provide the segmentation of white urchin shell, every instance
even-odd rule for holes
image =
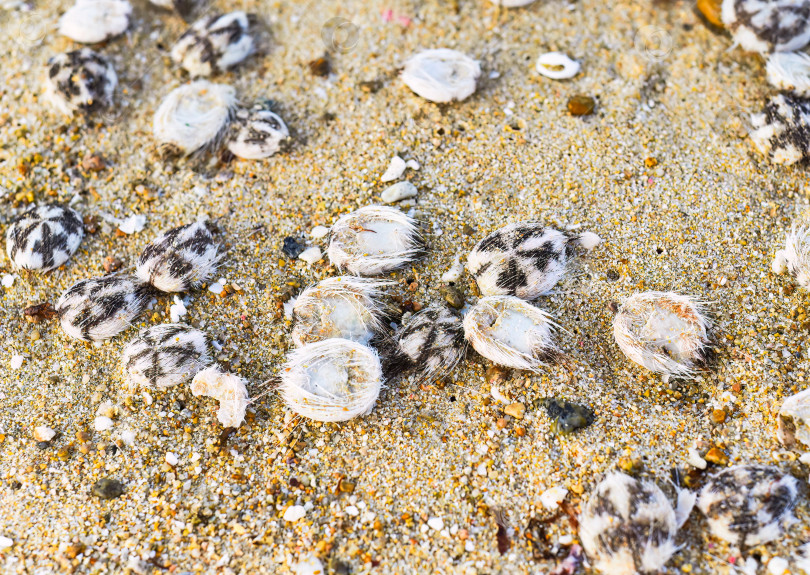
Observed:
[[[235,135],[229,139],[227,146],[231,153],[240,158],[250,160],[267,158],[278,152],[283,141],[289,138],[289,130],[281,117],[257,104],[253,109],[240,108],[235,114],[234,125]]]
[[[129,25],[132,6],[127,0],[78,0],[61,18],[59,24],[59,33],[81,43],[99,43],[124,33]]]
[[[304,290],[295,301],[292,314],[294,323],[291,335],[296,347],[332,338],[344,338],[366,345],[374,338],[384,333],[386,329],[385,321],[386,309],[380,302],[383,294],[380,289],[392,283],[349,276],[341,276],[324,280]]]
[[[757,465],[738,465],[723,470],[712,477],[700,492],[696,506],[705,514],[713,535],[737,545],[754,546],[781,538],[785,525],[794,520],[792,510],[797,502],[799,484],[795,478],[772,467]]]
[[[751,116],[753,131],[750,136],[757,149],[769,158],[772,163],[790,165],[810,158],[810,100],[797,97],[787,94],[778,94],[770,98],[762,112]]]
[[[353,274],[366,276],[377,275],[397,269],[411,262],[423,251],[423,241],[415,221],[397,209],[383,206],[367,206],[340,217],[331,228],[328,255],[332,264]]]
[[[200,80],[175,88],[163,101],[155,114],[153,125],[154,134],[159,143],[167,150],[188,156],[193,153],[216,145],[227,129],[236,103],[235,90],[231,86]]]
[[[55,204],[50,204],[30,209],[14,218],[6,231],[6,251],[14,267],[23,269],[47,271],[57,268],[67,262],[80,245],[84,232],[81,216],[71,208]]]
[[[345,421],[371,412],[379,394],[382,384],[382,373],[379,358],[371,348],[350,340],[335,338],[302,346],[290,354],[282,370],[279,392],[288,407],[301,416],[318,421],[327,422]]]
[[[638,573],[658,573],[676,551],[675,538],[678,528],[676,515],[671,504],[658,486],[648,481],[640,481],[621,473],[611,473],[599,483],[579,518],[579,533],[584,548],[597,570],[610,575],[634,575]]]
[[[134,320],[144,311],[149,297],[149,288],[137,282],[135,278],[120,276],[103,276],[105,277],[87,279],[77,282],[62,294],[55,308],[62,327],[66,334],[76,339],[97,341],[111,338],[129,327]]]
[[[199,221],[166,231],[147,246],[140,256],[136,269],[136,275],[142,282],[150,284],[164,292],[183,292],[196,287],[209,280],[216,271],[220,258],[219,251],[206,221]]]
[[[249,22],[248,16],[243,11],[236,11],[224,15],[214,14],[204,17],[197,21],[178,39],[171,52],[172,59],[186,69],[192,77],[207,76],[217,72],[222,72],[241,62],[253,52],[254,46],[253,38],[248,34]]]
[[[432,305],[412,315],[396,335],[395,346],[390,358],[386,362],[386,371],[390,376],[397,375],[413,370],[417,371],[421,377],[432,378],[443,372],[448,372],[456,367],[463,358],[466,348],[463,324],[458,314],[443,306]]]
[[[751,52],[787,52],[799,50],[810,42],[810,4],[805,0],[723,0],[721,11],[722,20],[731,33],[736,43]]]
[[[810,56],[804,53],[788,52],[773,53],[768,57],[766,69],[769,83],[780,90],[793,92],[796,96],[810,97]]]
[[[546,312],[519,298],[512,296],[489,296],[481,299],[472,307],[463,319],[464,335],[467,340],[479,354],[497,364],[523,370],[539,371],[541,367],[562,355],[554,341],[553,335],[558,326]]]
[[[782,444],[791,448],[797,441],[806,448],[810,449],[810,389],[807,389],[787,398],[783,402],[779,412],[778,438]]]
[[[195,397],[204,396],[216,399],[219,403],[217,418],[224,427],[239,427],[244,420],[246,410],[249,403],[249,399],[245,380],[237,375],[229,372],[222,372],[218,366],[213,366],[200,371],[194,376],[191,386],[191,392]]]
[[[401,79],[416,94],[430,101],[438,103],[445,103],[453,101],[461,101],[473,94],[476,88],[476,82],[481,72],[479,63],[458,51],[447,49],[435,49],[421,52],[408,59],[402,72]]]
[[[189,380],[198,372],[211,363],[211,359],[208,353],[208,343],[204,332],[183,324],[162,324],[143,330],[125,346],[122,355],[122,365],[128,387],[134,391],[138,386],[163,388],[177,385]]]
[[[572,59],[565,54],[560,52],[549,52],[541,55],[538,59],[536,65],[536,71],[542,75],[552,79],[560,80],[572,78],[578,74],[581,67],[580,63]]]
[[[613,323],[614,340],[629,359],[651,371],[668,376],[690,377],[705,364],[709,352],[710,324],[699,303],[686,296],[671,292],[659,292],[651,291],[632,295],[624,302],[615,317]]]
[[[536,222],[520,222],[506,226],[491,233],[477,244],[467,257],[467,269],[475,279],[481,293],[485,295],[513,295],[530,301],[549,292],[562,278],[576,244],[590,249],[600,242],[599,237],[591,233],[576,235],[560,232]]]
[[[788,272],[802,288],[810,288],[810,227],[803,225],[794,224],[787,235],[784,249],[777,251],[771,269],[778,274]]]
[[[88,48],[59,54],[49,59],[47,74],[44,83],[44,96],[58,111],[70,117],[77,111],[90,112],[111,106],[117,82],[117,76],[111,63],[107,58]]]

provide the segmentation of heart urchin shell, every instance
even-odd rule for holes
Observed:
[[[72,116],[76,111],[91,112],[111,106],[115,89],[117,85],[117,76],[111,63],[103,56],[88,48],[59,54],[49,59],[44,94],[57,110],[68,116]]]
[[[163,324],[143,330],[125,346],[122,356],[122,364],[128,386],[133,390],[139,386],[164,388],[180,384],[190,379],[198,372],[212,362],[209,355],[207,338],[203,332],[183,324]]]
[[[248,16],[243,11],[236,11],[224,15],[214,14],[202,18],[194,23],[178,40],[171,52],[172,59],[186,69],[192,77],[207,76],[217,72],[222,72],[241,62],[253,52],[254,45],[252,37],[248,34],[249,22]]]
[[[558,359],[562,356],[554,341],[553,335],[558,326],[546,312],[519,298],[512,296],[491,296],[483,298],[468,312],[463,321],[464,333],[467,340],[479,354],[497,364],[523,370],[539,371],[541,367]]]
[[[779,94],[770,98],[762,112],[751,116],[751,122],[754,130],[750,135],[751,139],[758,150],[769,158],[772,163],[790,165],[810,158],[810,100],[785,94]]]
[[[60,19],[59,32],[75,41],[89,44],[102,42],[125,32],[129,25],[132,8],[131,4],[125,0],[78,0]]]
[[[579,518],[579,533],[584,548],[597,569],[610,575],[634,575],[640,572],[659,572],[676,551],[675,538],[678,528],[678,521],[672,505],[658,486],[648,481],[640,481],[621,473],[611,473],[599,483]]]
[[[616,343],[630,360],[652,371],[666,376],[691,377],[697,369],[705,368],[714,350],[710,346],[710,322],[703,312],[702,305],[688,297],[671,292],[657,292],[651,291],[633,295],[623,303],[613,321],[613,332]]]
[[[367,206],[344,215],[331,227],[328,253],[331,263],[340,269],[344,269],[355,275],[376,275],[397,269],[411,262],[423,252],[424,242],[414,220],[396,209],[382,206]]]
[[[84,232],[81,216],[71,208],[55,204],[50,204],[33,208],[17,216],[8,228],[6,234],[6,249],[10,260],[15,267],[24,269],[48,271],[56,268],[67,262],[80,245]]]
[[[474,60],[457,51],[448,49],[435,49],[421,52],[408,59],[402,72],[401,79],[416,94],[430,101],[438,103],[445,103],[453,101],[461,101],[473,94],[476,88],[476,82],[481,72],[479,64]]]
[[[290,354],[282,370],[279,392],[288,407],[299,415],[318,421],[327,422],[345,421],[371,412],[382,387],[382,373],[379,358],[372,348],[345,339],[333,338],[301,347]]]
[[[257,103],[251,110],[243,108],[238,109],[235,115],[233,128],[235,133],[229,140],[227,144],[228,150],[239,158],[251,160],[267,158],[278,152],[283,141],[289,137],[289,130],[281,117]]]
[[[810,3],[805,0],[723,0],[721,14],[723,22],[731,33],[736,43],[748,51],[757,52],[778,52],[799,50],[810,42]]]
[[[144,248],[134,273],[142,282],[151,284],[161,291],[168,292],[183,292],[199,286],[210,279],[217,270],[220,257],[219,251],[206,221],[199,221],[172,229],[161,234],[154,241]]]
[[[77,282],[62,294],[55,308],[60,320],[61,325],[66,334],[76,339],[97,341],[111,338],[129,327],[134,320],[144,311],[149,297],[149,287],[139,283],[134,278],[118,276],[103,276],[105,277],[87,279]]]
[[[306,289],[298,296],[293,307],[293,327],[291,335],[296,346],[302,346],[307,344],[332,338],[345,338],[365,345],[386,332],[386,318],[388,310],[379,303],[382,296],[380,289],[391,282],[386,282],[348,276],[341,276],[324,280],[315,285]]]
[[[797,502],[799,483],[793,476],[781,473],[777,468],[759,465],[739,465],[725,469],[713,476],[700,492],[696,505],[704,514],[714,535],[736,545],[754,546],[780,538],[786,525],[793,520],[792,510]]]
[[[573,253],[574,246],[579,245],[591,250],[601,239],[594,233],[574,234],[563,233],[535,222],[522,222],[508,225],[493,232],[477,244],[467,258],[467,268],[476,280],[482,295],[513,295],[530,301],[550,291],[564,275],[566,266]]]
[[[810,288],[810,228],[804,225],[794,224],[786,237],[785,248],[776,252],[772,265],[773,273],[781,274],[788,272],[802,288]]]
[[[229,372],[222,372],[219,367],[213,366],[200,371],[194,376],[191,387],[191,392],[195,397],[204,396],[211,397],[220,402],[217,414],[218,421],[225,427],[239,427],[244,419],[249,400],[245,380],[237,375]]]
[[[154,134],[161,147],[163,153],[187,156],[216,146],[227,131],[236,103],[235,90],[231,86],[200,80],[179,87],[169,93],[156,112],[153,123]]]
[[[780,90],[792,92],[797,96],[805,98],[810,97],[810,56],[803,53],[783,52],[773,54],[768,57],[766,69],[769,83]]]

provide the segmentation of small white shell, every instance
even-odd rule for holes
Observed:
[[[802,288],[806,289],[810,288],[810,226],[794,224],[786,237],[785,248],[776,252],[772,265],[774,273],[781,274],[788,272]]]
[[[283,141],[289,138],[289,130],[281,117],[257,104],[252,110],[241,108],[235,112],[234,126],[236,133],[228,142],[227,146],[231,153],[240,158],[251,160],[267,158],[278,152]]]
[[[47,271],[57,268],[67,262],[80,245],[84,232],[81,216],[71,208],[55,204],[49,204],[30,209],[14,218],[6,231],[6,248],[8,256],[15,268]]]
[[[810,159],[810,100],[801,98],[787,94],[777,94],[768,101],[762,113],[752,115],[751,120],[754,130],[750,135],[752,141],[759,151],[768,157],[771,162],[777,164],[791,165],[800,161]]]
[[[549,52],[541,55],[538,59],[536,65],[536,71],[541,74],[549,78],[559,80],[572,78],[578,74],[581,68],[580,63],[572,59],[565,54],[560,52]]]
[[[695,371],[705,365],[711,352],[709,335],[710,323],[703,313],[702,306],[691,298],[676,293],[651,291],[635,294],[628,298],[622,305],[613,321],[614,339],[625,355],[632,361],[654,372],[669,376],[692,377]]]
[[[464,100],[475,92],[477,79],[481,72],[479,63],[458,51],[447,49],[435,49],[421,52],[411,57],[406,63],[401,75],[403,82],[416,94],[432,102],[441,103]]]
[[[122,353],[122,365],[128,387],[134,391],[138,386],[164,388],[180,384],[190,379],[212,361],[208,353],[208,343],[205,334],[201,331],[182,324],[160,324],[143,330],[126,345]]]
[[[779,414],[778,437],[781,443],[787,447],[792,447],[797,441],[806,448],[810,450],[810,389],[807,389],[785,399],[780,409]]]
[[[541,367],[562,356],[553,339],[554,331],[559,327],[546,312],[514,296],[491,296],[480,299],[464,317],[463,324],[465,337],[478,353],[497,364],[522,370],[539,371]]]
[[[128,27],[132,10],[131,4],[126,0],[77,0],[74,6],[69,9],[60,19],[59,32],[75,41],[83,43],[99,43],[124,33]]]
[[[212,278],[218,267],[220,255],[206,221],[200,221],[171,229],[163,233],[146,247],[139,258],[136,269],[136,275],[142,282],[150,284],[164,292],[183,292],[197,287]]]
[[[348,276],[341,276],[324,280],[302,292],[296,300],[293,309],[293,327],[291,335],[296,346],[300,347],[307,344],[332,338],[344,338],[366,345],[373,339],[386,331],[385,317],[386,309],[378,302],[382,296],[381,288],[392,283]]]
[[[283,368],[279,393],[289,408],[300,415],[317,421],[328,422],[345,421],[371,412],[379,394],[382,384],[382,373],[379,358],[372,349],[350,340],[334,338],[302,346],[290,354]]]
[[[766,68],[768,80],[770,84],[780,90],[791,91],[800,96],[805,97],[810,96],[810,56],[804,53],[782,52],[769,55]]]
[[[45,81],[44,97],[58,110],[68,116],[72,116],[76,111],[91,112],[111,106],[117,82],[117,76],[113,67],[107,58],[88,48],[59,54],[49,59],[47,75]]]
[[[217,414],[218,421],[225,427],[239,427],[244,420],[246,410],[249,403],[249,398],[244,379],[235,374],[228,372],[222,372],[216,365],[200,371],[195,375],[191,385],[191,392],[195,397],[204,396],[211,397],[220,402]]]
[[[731,33],[736,43],[751,52],[787,52],[799,50],[810,42],[810,2],[803,0],[723,0],[721,11],[722,20]]]
[[[155,113],[153,125],[154,135],[166,152],[188,155],[215,145],[227,130],[236,103],[235,90],[231,86],[200,80],[179,87],[169,93]]]
[[[192,77],[208,76],[216,72],[222,72],[244,60],[253,52],[253,38],[248,34],[249,20],[247,15],[240,10],[223,15],[214,14],[203,17],[192,25],[179,39],[171,51],[172,59],[186,69]]]
[[[331,228],[328,255],[332,264],[353,274],[366,276],[377,275],[400,268],[413,260],[421,254],[424,243],[414,220],[395,208],[380,206],[367,206],[349,213],[339,218]]]

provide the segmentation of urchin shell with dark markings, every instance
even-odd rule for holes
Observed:
[[[97,341],[111,338],[128,328],[132,323],[144,310],[149,299],[150,288],[131,277],[121,276],[103,276],[79,281],[65,291],[60,298],[55,308],[62,327],[66,334],[76,339]]]
[[[768,52],[783,52],[799,50],[810,42],[810,3],[806,0],[723,0],[721,11],[722,20],[731,33],[736,43],[748,51],[761,53]]]
[[[234,134],[227,143],[228,150],[239,158],[251,160],[267,158],[278,152],[283,141],[289,137],[289,130],[280,116],[257,103],[251,110],[243,108],[236,111],[233,126]]]
[[[213,14],[202,18],[194,23],[178,40],[171,52],[172,59],[186,69],[192,77],[209,76],[213,73],[222,72],[244,60],[253,52],[254,40],[248,32],[249,22],[248,15],[240,10],[226,14]]]
[[[588,557],[597,569],[609,575],[633,575],[639,572],[657,572],[662,569],[677,549],[674,541],[679,526],[675,511],[665,495],[657,485],[648,481],[640,481],[622,473],[611,473],[600,482],[579,517],[579,534]]]
[[[196,287],[210,279],[216,271],[220,257],[219,251],[206,221],[199,221],[194,223],[178,227],[165,232],[147,246],[139,258],[136,269],[136,275],[142,282],[150,284],[164,292],[183,292]]]
[[[810,99],[803,98],[786,94],[779,94],[769,99],[762,113],[751,115],[751,122],[754,130],[750,135],[751,139],[758,150],[776,164],[791,165],[798,162],[810,160]]]
[[[15,267],[24,269],[48,271],[57,268],[65,263],[79,247],[84,234],[82,218],[74,209],[57,204],[50,204],[33,208],[16,217],[8,228],[6,234],[6,248],[9,258]]]
[[[162,324],[143,330],[123,348],[122,363],[127,383],[133,391],[139,386],[165,388],[177,385],[189,380],[212,361],[208,353],[208,341],[203,332],[183,324]]]
[[[115,89],[117,85],[117,76],[111,63],[107,58],[88,48],[59,54],[49,59],[44,94],[57,110],[68,116],[72,116],[77,111],[87,113],[111,106]]]
[[[482,295],[513,295],[529,301],[549,292],[562,278],[575,245],[580,245],[590,250],[599,243],[600,238],[594,233],[572,234],[558,231],[536,222],[518,222],[496,230],[479,242],[468,256],[467,268],[476,280]]]
[[[785,525],[794,520],[792,510],[797,502],[799,483],[793,476],[781,473],[777,468],[760,465],[739,465],[725,469],[713,476],[700,492],[696,505],[706,517],[713,534],[733,544],[739,545],[754,546],[781,538]]]
[[[442,372],[448,372],[456,367],[463,358],[466,348],[462,321],[458,314],[443,306],[433,305],[413,315],[396,335],[393,347],[385,361],[385,369],[390,377],[414,370],[417,370],[421,377],[432,377]]]

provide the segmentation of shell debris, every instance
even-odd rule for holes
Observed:
[[[194,377],[190,388],[192,393],[195,397],[204,396],[216,399],[219,403],[217,418],[224,427],[238,428],[244,420],[249,400],[245,380],[237,375],[230,372],[224,372],[217,366],[212,366],[198,372]]]

